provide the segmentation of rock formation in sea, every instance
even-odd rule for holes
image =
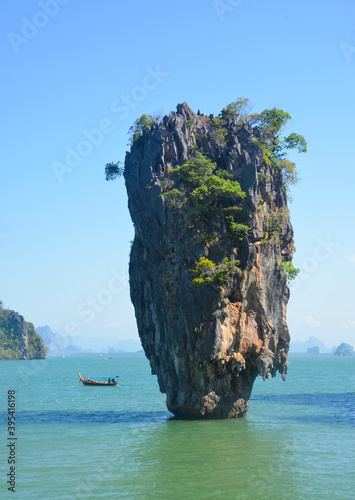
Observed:
[[[24,320],[23,316],[12,310],[4,309],[0,302],[0,359],[43,359],[46,355],[46,349],[41,338],[36,332],[33,324]]]
[[[295,270],[291,264],[294,247],[282,170],[269,149],[273,139],[265,140],[268,132],[226,110],[218,117],[195,113],[184,103],[177,106],[177,111],[143,128],[134,139],[130,152],[126,154],[124,174],[135,234],[130,257],[130,290],[141,341],[153,373],[157,375],[160,389],[166,396],[167,407],[174,415],[185,418],[231,418],[244,416],[248,410],[249,400],[255,378],[259,375],[265,380],[279,372],[285,380],[290,337],[286,321],[286,307],[289,297],[286,277]]]
[[[350,345],[346,343],[341,343],[337,348],[334,353],[335,356],[352,356],[353,354],[353,346]]]
[[[331,348],[327,347],[321,340],[311,335],[306,341],[295,340],[291,339],[290,345],[289,354],[294,353],[307,353],[309,349],[313,349],[314,347],[318,347],[320,354],[327,354],[331,353]]]
[[[314,347],[310,347],[307,349],[307,353],[310,354],[315,355],[319,355],[319,347],[317,346],[312,346]]]

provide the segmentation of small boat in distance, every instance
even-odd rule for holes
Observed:
[[[108,380],[106,381],[99,381],[87,378],[83,378],[79,372],[79,384],[81,381],[84,385],[95,386],[116,386],[118,382],[114,379],[118,376],[112,377],[96,377],[99,378],[103,378]]]

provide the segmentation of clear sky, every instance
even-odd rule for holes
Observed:
[[[2,105],[0,212],[0,298],[7,307],[17,310],[37,326],[47,324],[55,331],[72,331],[82,336],[126,338],[138,338],[128,285],[128,258],[133,232],[123,180],[105,182],[104,167],[107,162],[124,159],[128,139],[127,132],[133,121],[143,113],[175,110],[177,104],[186,101],[194,111],[217,114],[224,106],[241,96],[251,98],[255,112],[275,106],[289,112],[293,118],[287,130],[303,134],[308,142],[309,153],[295,156],[301,181],[293,190],[294,203],[290,206],[297,250],[293,263],[302,270],[292,289],[288,310],[288,322],[293,339],[304,340],[312,334],[331,346],[343,341],[355,344],[355,233],[354,228],[355,4],[353,0],[324,1],[240,0],[182,0],[172,3],[161,0],[122,2],[115,0],[92,1],[88,0],[21,0],[1,3],[0,10],[2,72],[1,85]]]

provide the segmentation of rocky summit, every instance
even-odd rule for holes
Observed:
[[[166,395],[167,407],[176,416],[184,418],[234,418],[246,415],[254,381],[259,374],[264,380],[279,373],[285,380],[290,337],[286,321],[286,307],[289,297],[287,278],[293,251],[293,230],[290,222],[282,169],[277,166],[264,139],[266,132],[227,110],[218,117],[192,112],[187,103],[177,105],[177,111],[152,122],[133,138],[131,151],[126,154],[124,174],[135,234],[130,257],[130,290],[141,341],[153,373],[157,375],[160,389]]]

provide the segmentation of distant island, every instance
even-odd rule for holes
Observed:
[[[42,338],[36,332],[33,324],[24,320],[23,316],[12,310],[3,308],[3,304],[0,300],[0,360],[8,360],[45,359],[47,350],[43,343]]]
[[[321,340],[313,336],[310,336],[307,341],[298,341],[300,340],[291,341],[290,346],[290,353],[295,354],[300,354],[305,353],[313,355],[326,354],[338,356],[353,356],[353,346],[343,342],[337,347],[333,346],[332,348],[327,347]]]
[[[126,339],[122,340],[106,337],[86,337],[72,336],[64,332],[53,332],[49,325],[36,327],[36,331],[42,338],[44,344],[48,350],[47,356],[67,356],[85,354],[107,354],[134,353],[139,352],[142,348],[139,340],[131,339]]]
[[[308,348],[307,351],[308,354],[317,355],[319,355],[319,348],[316,344],[315,346],[311,347]]]
[[[290,345],[290,351],[289,349],[290,354],[302,353],[317,354],[331,354],[332,349],[328,347],[319,339],[313,336],[310,336],[307,341],[291,340]]]
[[[337,348],[334,353],[335,356],[352,356],[353,354],[353,346],[350,345],[346,343],[341,343]]]

